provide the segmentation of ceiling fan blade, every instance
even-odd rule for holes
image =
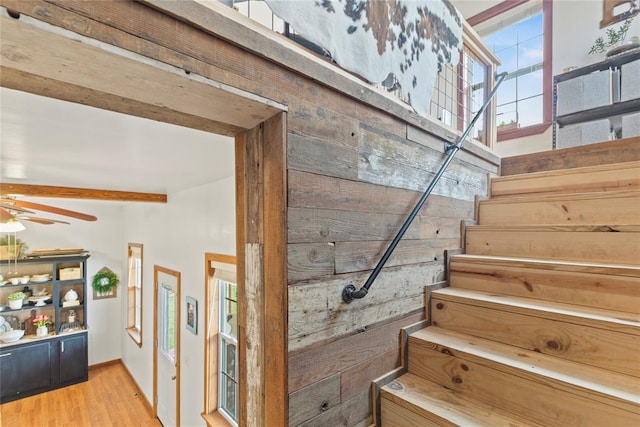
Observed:
[[[4,208],[2,207],[0,207],[0,222],[5,222],[15,218],[15,216],[10,212]]]
[[[20,220],[24,220],[33,222],[46,225],[50,225],[56,223],[58,223],[70,225],[70,223],[66,221],[56,220],[46,218],[30,217],[25,217],[21,216],[17,218]]]
[[[20,213],[24,213],[35,214],[35,212],[27,210],[27,209],[20,208],[10,204],[11,203],[6,203],[4,201],[0,202],[0,208],[2,208]]]
[[[2,199],[3,203],[18,207],[19,208],[28,208],[47,212],[70,217],[87,221],[96,221],[97,217],[79,212],[64,209],[42,204],[31,202],[17,200],[11,199]]]

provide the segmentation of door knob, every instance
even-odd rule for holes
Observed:
[[[175,375],[171,377],[171,380],[176,380],[176,376]]]

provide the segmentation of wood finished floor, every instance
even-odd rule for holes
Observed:
[[[93,368],[89,372],[89,381],[49,392],[0,405],[0,427],[21,427],[108,426],[163,426],[152,415],[151,410],[142,394],[126,371],[122,364],[116,363]]]

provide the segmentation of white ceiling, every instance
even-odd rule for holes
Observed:
[[[34,184],[112,190],[161,193],[167,194],[226,178],[234,174],[234,146],[232,138],[117,113],[0,87],[0,181],[7,183]]]

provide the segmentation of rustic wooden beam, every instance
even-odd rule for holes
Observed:
[[[40,185],[1,183],[0,186],[0,195],[4,196],[11,195],[19,195],[35,197],[65,198],[76,199],[87,199],[117,201],[142,202],[161,203],[167,203],[167,195],[159,193],[151,193],[122,191],[94,189]]]
[[[2,14],[0,18],[2,25],[2,86],[62,99],[73,98],[73,102],[81,102],[72,95],[76,87],[84,88],[85,94],[92,93],[98,97],[94,102],[105,108],[128,114],[176,124],[187,124],[199,129],[197,123],[203,120],[215,123],[218,134],[236,134],[241,129],[250,129],[287,107],[276,102],[197,75],[124,49],[88,38],[23,15],[18,20]],[[100,75],[107,69],[116,69],[120,72],[109,79],[96,79],[91,76]],[[128,99],[128,103],[114,102],[118,97]],[[48,90],[50,84],[56,92]]]

